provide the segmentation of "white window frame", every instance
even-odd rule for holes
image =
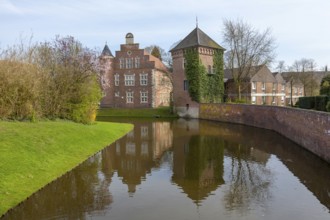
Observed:
[[[135,74],[131,74],[129,75],[124,75],[125,77],[125,86],[134,86],[135,84]]]
[[[144,73],[140,74],[140,85],[143,86],[147,86],[148,84],[148,74],[147,73]]]
[[[119,86],[119,74],[115,74],[114,78],[115,76],[115,81],[114,79],[115,83],[115,86]]]
[[[134,92],[126,92],[126,103],[134,103]]]
[[[140,94],[140,103],[148,103],[148,92],[141,91]]]
[[[140,57],[135,57],[135,68],[140,68]]]
[[[254,104],[256,103],[256,96],[252,96],[251,99],[251,103]]]
[[[126,63],[126,69],[132,69],[133,67],[133,58],[127,58],[125,59]]]
[[[262,89],[263,91],[266,90],[266,83],[264,82],[262,82]]]
[[[124,58],[119,58],[120,65],[120,69],[124,69],[125,65],[125,61]]]
[[[252,82],[252,90],[256,90],[256,82]]]

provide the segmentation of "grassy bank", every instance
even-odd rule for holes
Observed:
[[[0,121],[0,216],[36,191],[48,183],[70,170],[89,157],[122,136],[127,132],[132,129],[132,125],[126,124],[109,123],[99,122],[94,125],[85,125],[69,122],[60,121],[56,122],[40,122],[36,123],[20,122],[4,122]]]
[[[99,109],[97,115],[97,116],[101,116],[122,117],[141,117],[148,118],[155,117],[170,118],[174,118],[178,116],[176,115],[171,113],[171,112],[169,107],[161,107],[163,108],[151,109],[123,109],[107,108]]]

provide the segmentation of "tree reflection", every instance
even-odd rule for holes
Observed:
[[[229,188],[226,192],[224,198],[227,210],[238,210],[242,212],[247,211],[252,204],[264,204],[271,197],[270,188],[272,177],[271,171],[266,166],[269,155],[251,147],[248,147],[239,143],[227,143],[225,148],[226,150],[225,156],[229,163],[228,167],[229,169],[226,178]]]
[[[220,185],[224,183],[223,178],[223,144],[217,137],[197,136],[188,137],[181,137],[180,140],[176,140],[176,142],[181,144],[174,146],[174,162],[172,181],[182,188],[183,192],[198,205],[213,191],[217,189]]]

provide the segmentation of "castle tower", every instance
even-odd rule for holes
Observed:
[[[207,72],[209,77],[212,77],[214,68],[214,59],[215,53],[220,53],[223,55],[225,49],[217,43],[206,34],[196,25],[196,28],[174,47],[170,51],[172,56],[173,62],[173,91],[174,111],[181,117],[188,117],[199,118],[199,103],[191,99],[189,92],[189,82],[187,79],[185,72],[185,67],[186,63],[185,58],[185,53],[188,49],[192,49],[198,52],[199,58],[202,64],[205,68]],[[221,67],[223,72],[223,65],[222,67]],[[223,59],[221,62],[223,63]]]
[[[112,85],[112,80],[114,77],[114,57],[111,52],[111,51],[106,43],[102,52],[99,58],[100,68],[101,82],[103,97],[101,101],[101,107],[112,107],[114,97],[113,96],[114,85]]]

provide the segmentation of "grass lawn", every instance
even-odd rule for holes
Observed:
[[[146,118],[155,117],[170,118],[174,118],[178,116],[174,114],[171,114],[170,109],[169,107],[163,107],[161,108],[153,109],[147,108],[149,109],[123,109],[111,108],[107,108],[99,109],[97,115],[98,116],[105,116],[124,117],[142,117]]]
[[[49,121],[33,123],[25,122],[8,122],[0,121],[0,217],[9,209],[25,199],[48,183],[70,170],[89,157],[121,137],[126,133],[133,128],[133,125],[116,123],[98,122],[93,125],[86,125],[65,121]]]

